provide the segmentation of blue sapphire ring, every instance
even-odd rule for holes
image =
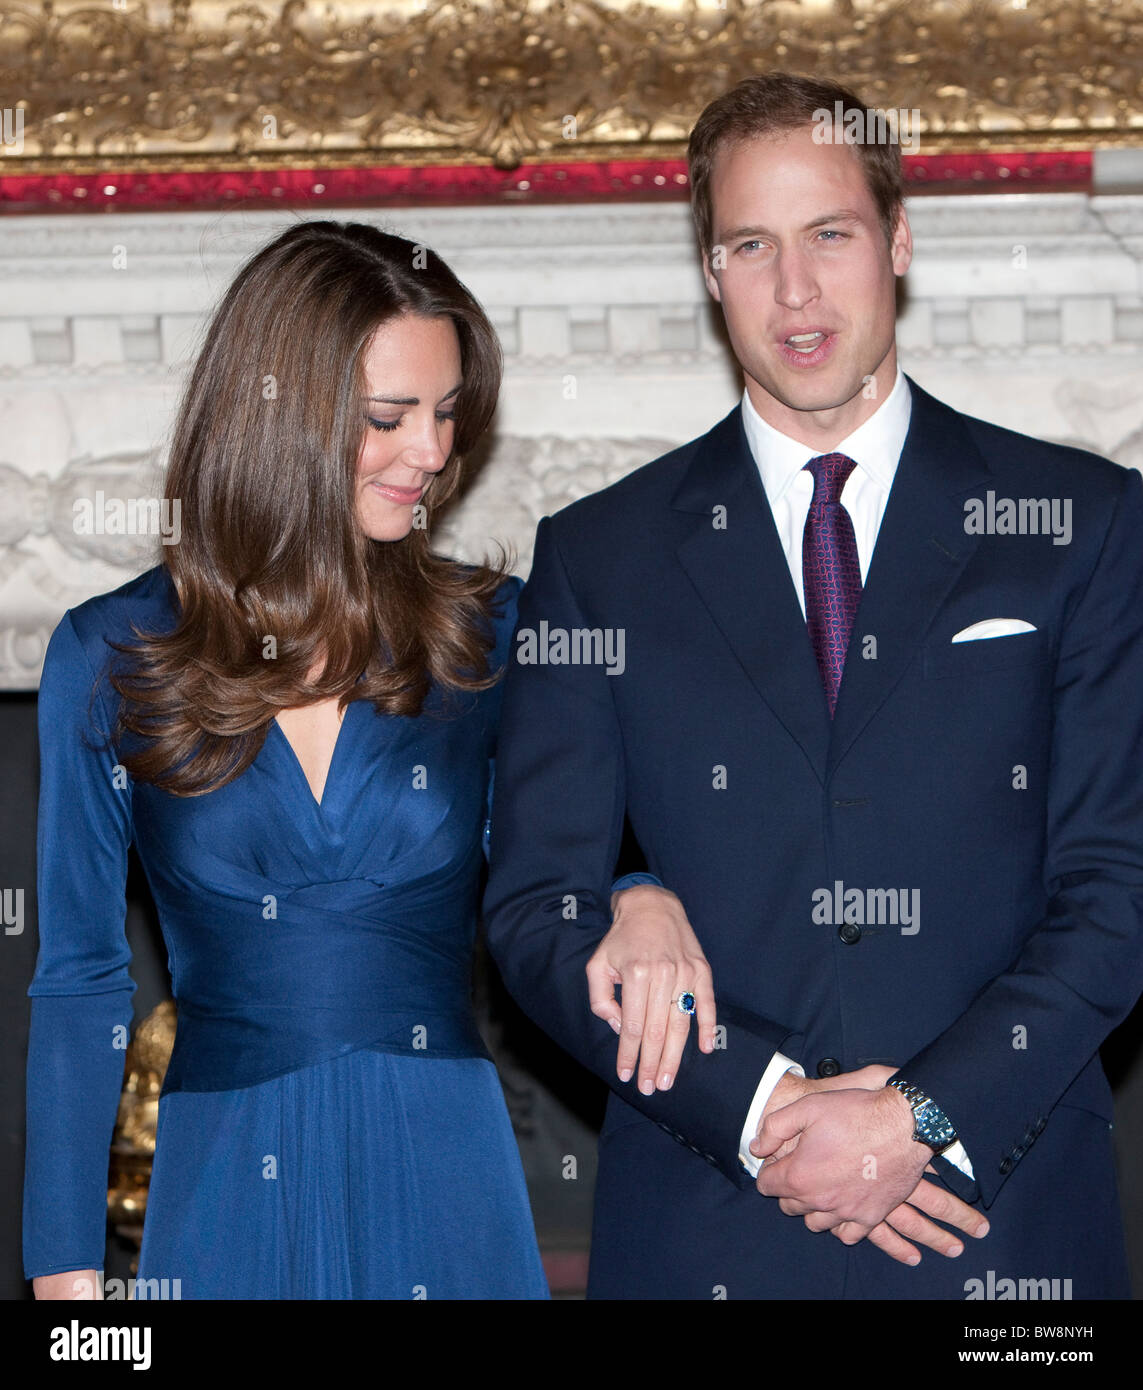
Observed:
[[[679,1010],[684,1014],[691,1015],[695,1014],[695,997],[691,991],[685,991],[677,997],[675,1002]]]

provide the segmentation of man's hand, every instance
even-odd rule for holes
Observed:
[[[767,1159],[756,1182],[760,1193],[779,1197],[784,1212],[803,1215],[810,1231],[828,1230],[848,1245],[865,1237],[897,1261],[914,1265],[922,1258],[910,1239],[953,1258],[964,1250],[960,1240],[928,1218],[944,1221],[979,1239],[988,1233],[988,1222],[977,1210],[937,1184],[923,1179],[921,1170],[934,1174],[929,1149],[913,1140],[912,1109],[896,1091],[882,1089],[895,1068],[874,1066],[814,1081],[788,1073],[774,1089],[750,1152]],[[863,1117],[855,1134],[846,1130],[847,1119],[827,1105],[824,1121],[835,1129],[819,1129],[822,1115],[810,1113],[809,1099],[833,1100],[844,1096],[858,1100],[851,1115]],[[789,1164],[814,1131],[814,1145],[805,1164]],[[832,1155],[820,1151],[819,1144],[838,1143]],[[888,1174],[881,1164],[884,1156],[896,1167]],[[861,1220],[849,1218],[849,1210],[860,1210]],[[810,1194],[814,1181],[820,1182],[816,1197]],[[862,1153],[854,1164],[855,1141]],[[901,1103],[886,1109],[890,1096]],[[890,1203],[879,1217],[876,1212],[883,1203]],[[782,1110],[794,1110],[794,1114],[779,1118]],[[860,1098],[856,1087],[870,1093]],[[837,1160],[842,1151],[851,1157]]]
[[[592,1013],[610,1023],[620,1037],[617,1059],[617,1075],[626,1083],[639,1065],[639,1090],[646,1095],[671,1088],[690,1028],[690,1016],[677,1008],[676,999],[686,990],[694,995],[700,1049],[708,1054],[714,1050],[716,1014],[711,970],[677,896],[665,888],[643,883],[612,894],[613,925],[586,966]],[[622,985],[622,1006],[614,999],[616,984]]]
[[[863,1238],[914,1190],[932,1152],[913,1140],[913,1112],[899,1092],[883,1088],[879,1090],[848,1089],[809,1095],[769,1114],[750,1150],[763,1159],[775,1154],[792,1139],[797,1138],[795,1151],[764,1165],[757,1182],[760,1193],[778,1197],[781,1208],[787,1215],[803,1215],[810,1230],[820,1231],[847,1225],[853,1241]]]

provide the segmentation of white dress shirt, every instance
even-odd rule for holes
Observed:
[[[844,485],[840,500],[852,520],[862,582],[864,586],[875,544],[910,423],[911,397],[907,381],[899,366],[894,385],[887,398],[864,423],[827,452],[845,453],[857,463]],[[803,617],[805,612],[802,564],[803,534],[813,494],[814,481],[804,464],[825,450],[816,450],[778,431],[762,419],[744,391],[741,405],[745,434],[767,496]],[[802,1065],[776,1052],[761,1078],[742,1131],[739,1154],[743,1167],[756,1178],[762,1162],[748,1151],[763,1112],[777,1081],[790,1070],[804,1077]],[[959,1140],[942,1154],[971,1178],[974,1170]]]

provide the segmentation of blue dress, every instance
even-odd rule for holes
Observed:
[[[472,1019],[470,981],[486,806],[501,687],[447,696],[434,687],[419,718],[378,715],[367,700],[347,705],[320,805],[279,725],[272,723],[256,760],[240,777],[206,796],[178,797],[130,780],[107,741],[116,697],[105,679],[113,642],[173,624],[177,604],[166,569],[160,568],[66,613],[48,645],[40,693],[41,789],[38,832],[40,952],[31,988],[24,1247],[25,1277],[103,1266],[108,1158],[132,1013],[124,897],[128,847],[134,842],[159,912],[178,1009],[177,1037],[161,1098],[139,1273],[189,1298],[284,1299],[547,1298],[521,1164],[497,1076]],[[491,663],[503,665],[514,626],[519,580],[500,589]]]

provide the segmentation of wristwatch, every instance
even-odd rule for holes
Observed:
[[[948,1118],[932,1099],[919,1089],[901,1078],[893,1078],[887,1082],[887,1086],[898,1090],[908,1102],[913,1112],[914,1120],[913,1140],[925,1144],[939,1154],[957,1140],[957,1134]]]

